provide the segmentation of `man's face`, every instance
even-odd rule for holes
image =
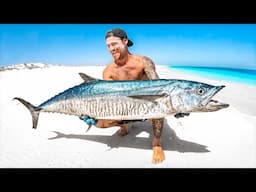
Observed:
[[[112,55],[115,60],[120,59],[121,59],[123,54],[122,53],[126,52],[126,45],[128,42],[127,38],[122,40],[118,37],[111,36],[106,39],[106,44],[108,48],[108,49]]]

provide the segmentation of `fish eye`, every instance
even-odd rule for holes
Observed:
[[[205,93],[205,89],[203,88],[198,88],[197,90],[197,94],[202,95]]]

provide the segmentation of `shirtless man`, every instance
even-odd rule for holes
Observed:
[[[150,58],[144,56],[134,55],[128,51],[128,47],[133,45],[132,41],[128,39],[126,32],[121,29],[117,28],[111,30],[107,32],[105,38],[107,47],[113,57],[114,61],[105,68],[103,72],[103,80],[135,80],[156,79],[160,78],[156,72],[155,66],[153,62]],[[162,131],[164,119],[152,119],[153,133],[153,138],[152,142],[153,152],[152,163],[161,163],[165,158],[164,152],[162,148],[160,139]],[[128,134],[128,124],[120,124],[121,121],[111,120],[98,120],[95,126],[99,128],[105,128],[115,126],[120,126],[119,134],[122,136]]]

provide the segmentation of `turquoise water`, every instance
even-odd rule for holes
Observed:
[[[182,66],[169,66],[170,69],[179,71],[202,77],[204,77],[216,80],[222,80],[226,81],[235,82],[253,85],[256,86],[256,70],[240,69],[221,68],[217,67],[200,67]]]

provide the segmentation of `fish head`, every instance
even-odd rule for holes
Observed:
[[[221,109],[226,108],[230,105],[229,104],[218,102],[220,101],[214,100],[211,98],[226,86],[222,85],[220,86],[216,86],[198,82],[190,81],[182,81],[175,83],[177,84],[171,94],[171,101],[174,108],[176,112],[207,112],[216,111]]]

